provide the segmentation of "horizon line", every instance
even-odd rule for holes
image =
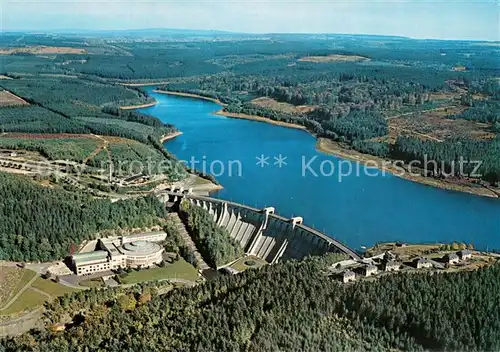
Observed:
[[[414,40],[452,41],[471,42],[485,42],[500,43],[500,37],[498,40],[488,39],[459,39],[428,37],[415,37],[393,34],[356,33],[328,32],[245,32],[214,29],[202,29],[162,27],[145,27],[141,28],[127,28],[105,29],[72,29],[68,28],[62,29],[22,29],[12,30],[0,28],[1,35],[12,33],[46,34],[83,34],[91,32],[115,32],[152,31],[175,31],[198,32],[213,32],[222,35],[245,35],[249,36],[268,35],[331,35],[354,36],[395,37],[396,38]]]

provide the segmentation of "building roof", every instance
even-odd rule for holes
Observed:
[[[135,234],[128,235],[123,237],[123,238],[128,240],[141,239],[144,237],[148,236],[159,235],[167,235],[166,232],[162,231],[156,231],[152,232],[148,232]]]
[[[355,276],[355,273],[353,271],[349,270],[345,270],[342,274],[344,277],[347,276]]]
[[[458,255],[454,253],[448,253],[450,254],[446,254],[444,257],[447,259],[458,259]]]
[[[465,249],[466,250],[462,250],[457,253],[460,255],[471,255],[472,253],[472,251]]]
[[[163,249],[161,246],[153,242],[143,241],[135,241],[133,242],[126,243],[119,249],[124,255],[136,257],[143,256],[148,256],[157,253]]]
[[[107,260],[108,255],[108,251],[92,251],[94,252],[82,253],[74,254],[72,257],[75,263],[75,264],[79,265],[84,264],[87,262],[94,262],[98,260]]]

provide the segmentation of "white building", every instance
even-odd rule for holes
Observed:
[[[400,263],[393,261],[389,260],[385,262],[383,266],[385,271],[389,272],[390,271],[399,271],[401,266]]]
[[[468,260],[472,258],[472,252],[469,250],[462,250],[458,252],[458,256],[459,256],[461,260]]]
[[[433,266],[432,262],[425,258],[418,258],[414,260],[414,264],[417,269],[428,268],[432,268]]]
[[[354,272],[350,270],[347,270],[342,273],[342,282],[345,283],[356,280],[356,277]]]
[[[368,277],[369,276],[376,275],[378,271],[377,267],[374,265],[365,265],[362,270],[364,275]]]
[[[459,258],[457,254],[453,253],[449,253],[451,254],[446,254],[443,259],[445,260],[445,262],[451,265],[452,264],[457,264],[459,262]]]
[[[165,240],[166,236],[165,232],[150,233],[140,234],[123,237],[104,238],[99,240],[97,246],[97,250],[93,252],[83,253],[73,255],[73,264],[77,275],[86,275],[114,270],[127,267],[148,267],[160,263],[163,259],[163,255],[164,247],[154,242],[159,242]]]

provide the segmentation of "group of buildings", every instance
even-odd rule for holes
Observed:
[[[385,272],[399,271],[403,267],[403,263],[396,261],[395,256],[388,252],[382,257],[379,267],[372,262],[370,263],[363,263],[363,265],[357,267],[357,273],[353,270],[347,269],[342,272],[340,276],[342,282],[346,283],[348,282],[355,281],[357,276],[369,277],[375,275],[379,272],[379,268]],[[421,257],[415,258],[412,262],[413,266],[418,269],[432,268],[437,265],[441,268],[445,268],[439,263],[444,263],[448,265],[453,265],[457,264],[461,261],[466,261],[472,258],[472,252],[469,250],[462,250],[458,252],[446,254],[439,262]]]
[[[165,232],[160,231],[119,237],[111,237],[99,239],[95,250],[91,252],[79,253],[72,256],[72,265],[73,269],[78,276],[87,275],[130,267],[135,268],[140,268],[149,267],[162,262],[164,249],[159,243],[165,240],[167,235]]]

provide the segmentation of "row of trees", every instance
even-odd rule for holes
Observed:
[[[36,330],[20,336],[4,339],[0,345],[7,351],[63,351],[92,350],[121,351],[191,350],[216,351],[241,350],[263,351],[330,350],[375,350],[379,351],[412,350],[467,351],[496,350],[500,349],[500,311],[494,308],[500,304],[500,269],[498,265],[470,272],[388,275],[371,282],[365,281],[349,285],[340,284],[336,278],[324,276],[325,262],[320,258],[309,258],[302,262],[291,261],[244,272],[234,276],[223,276],[192,288],[172,291],[159,297],[154,287],[136,287],[129,289],[90,290],[62,297],[47,305],[46,326],[51,327],[66,315],[74,316],[72,324],[67,324],[66,331]]]
[[[227,230],[217,225],[210,214],[206,210],[187,201],[183,201],[180,206],[180,213],[183,220],[197,247],[204,259],[210,266],[215,268],[228,263],[238,258],[243,254],[243,250],[239,244],[231,237]]]

